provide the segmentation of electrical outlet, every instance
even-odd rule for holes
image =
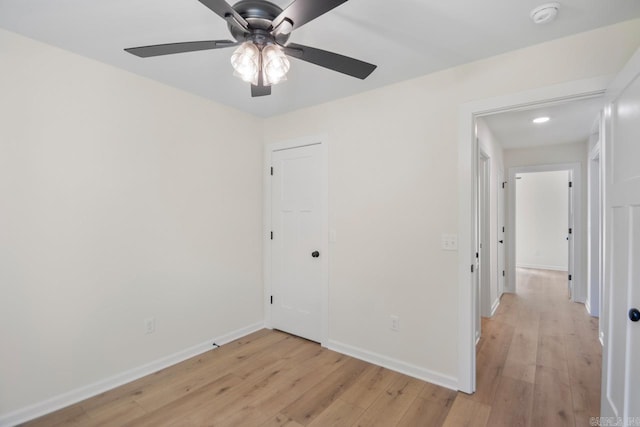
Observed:
[[[145,332],[145,334],[151,334],[155,332],[155,319],[156,318],[152,317],[144,320]]]
[[[457,249],[457,235],[455,234],[442,234],[441,241],[442,239],[442,250],[451,251],[456,251]]]
[[[395,315],[391,315],[390,317],[391,323],[391,327],[390,325],[391,330],[396,331],[400,330],[399,329],[399,317]]]

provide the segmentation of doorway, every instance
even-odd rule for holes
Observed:
[[[522,173],[516,174],[515,217],[515,262],[516,268],[559,271],[565,273],[567,288],[567,296],[571,298],[571,291],[569,277],[571,273],[569,269],[570,249],[569,241],[572,237],[570,224],[569,193],[569,171],[565,170],[540,172]],[[521,284],[517,281],[520,276],[516,274],[516,288]]]
[[[607,87],[608,81],[602,77],[557,85],[505,96],[472,102],[462,105],[460,111],[458,153],[459,165],[458,169],[459,195],[459,233],[458,238],[460,250],[458,254],[459,288],[459,317],[458,390],[472,394],[476,388],[476,363],[475,344],[476,320],[474,313],[476,294],[473,284],[479,279],[476,267],[476,253],[477,219],[477,170],[478,149],[475,124],[476,118],[497,113],[520,110],[542,105],[553,105],[570,101],[601,97]],[[513,282],[516,277],[508,277],[504,287],[506,291]],[[515,270],[507,258],[507,270]],[[510,175],[507,183],[510,192],[512,179]]]
[[[511,292],[517,293],[517,266],[542,269],[567,271],[567,292],[572,302],[584,302],[581,287],[573,287],[573,283],[581,283],[581,265],[579,252],[575,249],[581,247],[582,241],[580,230],[582,229],[581,210],[573,208],[581,206],[581,180],[579,163],[570,163],[509,168],[508,227],[516,232],[506,235],[509,243],[507,259],[516,261],[509,264],[508,273]],[[545,194],[530,195],[524,200],[518,195],[519,182],[524,182],[527,176],[531,192],[554,191],[555,195]],[[534,229],[528,230],[524,236],[517,236],[523,232],[516,215],[518,202],[523,210],[528,210],[523,217],[529,227],[543,227],[543,231]],[[566,207],[560,213],[566,217],[566,222],[559,219],[556,209],[547,209],[548,205],[540,205],[551,199],[557,203],[562,198],[561,204]],[[553,221],[552,227],[542,226]],[[555,186],[563,185],[564,189]]]

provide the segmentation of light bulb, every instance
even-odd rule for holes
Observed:
[[[263,79],[266,86],[279,83],[281,81],[286,80],[286,75],[290,67],[290,63],[287,57],[277,45],[268,45],[263,48],[262,53]]]
[[[549,117],[543,116],[542,117],[538,117],[532,120],[533,123],[539,124],[548,122],[550,119]]]
[[[231,57],[231,63],[235,71],[234,74],[242,79],[255,85],[258,83],[258,75],[260,68],[260,52],[256,45],[250,42],[245,42],[235,51]]]

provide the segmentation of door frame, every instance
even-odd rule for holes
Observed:
[[[572,229],[572,235],[573,241],[569,243],[568,250],[569,256],[568,260],[569,272],[572,276],[571,285],[571,302],[584,302],[584,286],[580,285],[576,288],[575,284],[582,284],[581,270],[582,226],[581,210],[582,200],[581,163],[568,163],[566,164],[552,164],[514,167],[509,168],[507,185],[508,189],[508,207],[507,228],[512,231],[507,237],[507,259],[512,260],[507,268],[508,283],[506,292],[517,293],[516,268],[516,181],[516,175],[524,173],[529,173],[559,171],[568,171],[569,179],[573,184],[571,194],[571,203],[574,209],[570,209],[570,214],[573,213],[573,218],[569,220],[569,225]],[[569,250],[570,244],[573,244],[573,250]]]
[[[588,211],[587,224],[588,234],[587,249],[588,253],[587,260],[587,278],[588,292],[585,305],[592,316],[599,317],[602,309],[601,299],[602,291],[602,261],[603,230],[602,223],[602,213],[603,209],[602,200],[603,188],[601,154],[601,139],[599,134],[598,140],[590,151],[589,156],[587,172],[588,176],[588,186],[587,197]],[[602,342],[602,330],[599,330],[599,337]],[[598,122],[603,121],[599,116]]]
[[[458,136],[458,307],[459,330],[458,335],[458,389],[466,393],[474,393],[476,388],[475,320],[472,314],[474,301],[473,284],[478,275],[471,269],[475,257],[474,236],[476,230],[474,209],[477,189],[477,175],[475,163],[478,151],[476,136],[475,119],[484,115],[529,108],[536,105],[557,103],[603,95],[612,76],[605,76],[559,84],[492,98],[469,102],[461,105],[459,111]],[[509,268],[511,260],[506,260]]]
[[[506,181],[503,168],[497,171],[497,183],[496,187],[497,191],[496,203],[497,207],[496,224],[498,247],[496,255],[497,259],[496,265],[497,271],[497,298],[491,310],[491,315],[494,315],[500,303],[500,299],[505,290],[507,282],[506,272],[507,268],[506,263],[506,255],[507,257],[506,244],[507,237],[506,229],[507,225],[506,204],[507,199],[506,194]],[[502,243],[499,243],[500,237],[502,237]],[[502,244],[502,251],[499,249]]]
[[[320,257],[321,269],[321,337],[320,344],[324,347],[328,347],[329,335],[329,312],[328,308],[329,266],[329,238],[328,201],[328,144],[326,135],[315,135],[265,144],[263,162],[263,278],[264,322],[266,328],[272,329],[270,295],[271,297],[272,283],[271,277],[272,273],[271,265],[272,255],[271,247],[272,197],[271,168],[272,164],[272,152],[312,145],[319,145],[321,154],[321,193],[322,207],[320,212],[322,224],[322,238],[320,244],[320,252],[325,255]]]
[[[475,315],[476,321],[481,322],[480,317],[491,317],[491,306],[492,302],[490,297],[491,293],[491,215],[491,170],[492,164],[490,156],[480,147],[478,159],[479,193],[478,203],[479,211],[478,213],[479,217],[479,251],[480,255],[479,272],[479,313]],[[477,325],[477,334],[476,341],[480,339],[481,329],[480,325]]]

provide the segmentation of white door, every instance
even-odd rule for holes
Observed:
[[[616,78],[607,94],[607,105],[605,109],[605,140],[603,156],[605,164],[605,252],[604,273],[606,300],[603,316],[607,318],[607,330],[604,337],[601,416],[619,418],[624,424],[616,425],[638,425],[640,414],[640,321],[632,321],[634,309],[640,309],[640,49]]]
[[[499,299],[504,291],[506,273],[505,262],[505,246],[506,242],[505,235],[505,199],[506,185],[504,179],[504,171],[498,171],[497,193],[497,234],[498,238],[497,271],[498,282],[497,297]]]
[[[575,237],[574,216],[573,178],[571,170],[569,171],[568,194],[568,231],[567,229],[568,257],[567,261],[568,267],[568,297],[573,300],[574,296],[573,280],[574,270],[574,235]]]
[[[322,252],[322,155],[320,143],[301,147],[279,150],[272,153],[272,193],[271,287],[272,291],[271,310],[271,322],[273,327],[317,342],[321,342],[321,332],[322,260],[327,254]]]

